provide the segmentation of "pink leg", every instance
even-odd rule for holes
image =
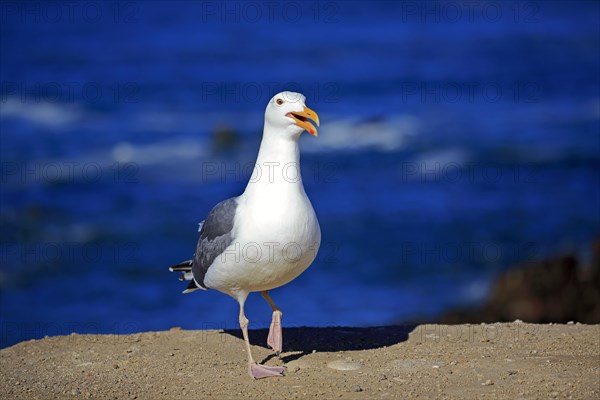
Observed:
[[[242,331],[248,356],[248,371],[251,378],[258,379],[275,376],[283,376],[283,372],[285,371],[285,367],[271,367],[257,364],[252,357],[248,333],[248,326],[249,322],[244,313],[244,305],[247,296],[237,300],[240,302],[240,310],[239,321]]]
[[[272,321],[271,323],[267,341],[267,343],[275,352],[278,356],[282,351],[282,334],[281,319],[282,313],[279,309],[273,312]]]
[[[281,323],[282,313],[277,307],[274,303],[267,291],[261,292],[261,293],[265,299],[270,305],[273,311],[272,320],[270,327],[268,336],[267,343],[275,352],[278,356],[282,351],[282,327]]]

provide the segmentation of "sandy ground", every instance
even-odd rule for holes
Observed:
[[[600,399],[600,325],[538,325],[516,322],[497,324],[431,325],[364,328],[284,328],[284,352],[279,359],[265,346],[267,330],[251,330],[252,350],[256,359],[271,365],[285,365],[288,369],[285,377],[253,381],[247,374],[244,346],[238,331],[187,331],[176,328],[162,332],[150,332],[131,335],[74,335],[28,341],[0,351],[0,395],[1,399],[26,398],[262,398],[353,398],[360,399],[383,398],[557,398]]]

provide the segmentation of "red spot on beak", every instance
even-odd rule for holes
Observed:
[[[303,111],[290,112],[285,115],[293,119],[298,126],[308,131],[312,136],[317,136],[317,129],[308,121],[313,120],[319,126],[319,118],[316,112],[305,106]]]

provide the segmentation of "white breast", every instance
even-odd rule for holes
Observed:
[[[321,235],[319,224],[310,202],[302,189],[301,193],[290,191],[285,193],[270,193],[259,198],[241,196],[236,213],[236,221],[244,221],[234,227],[234,242],[215,261],[206,274],[205,283],[210,287],[233,295],[240,290],[250,292],[268,290],[287,284],[301,274],[315,259],[320,245]]]

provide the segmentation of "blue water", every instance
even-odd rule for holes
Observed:
[[[190,257],[195,249],[197,226],[214,204],[244,190],[259,144],[266,101],[281,89],[301,90],[322,119],[319,137],[301,137],[304,184],[321,222],[323,242],[318,258],[305,275],[271,294],[284,312],[284,325],[377,325],[436,318],[449,308],[481,305],[494,278],[509,266],[572,250],[585,258],[591,241],[600,231],[600,5],[596,2],[471,2],[470,8],[457,2],[287,2],[270,9],[264,3],[154,2],[83,3],[74,6],[29,2],[3,2],[0,8],[0,120],[1,190],[0,346],[7,346],[22,340],[71,332],[114,333],[167,329],[177,325],[187,329],[237,327],[237,302],[215,291],[181,295],[182,285],[165,267]],[[263,328],[270,320],[269,307],[256,295],[246,304],[251,325]]]

